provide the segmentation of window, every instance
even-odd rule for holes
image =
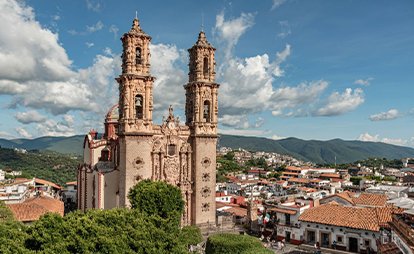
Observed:
[[[342,236],[337,236],[337,242],[342,243],[343,241],[343,240]]]
[[[135,98],[135,104],[136,118],[138,119],[142,119],[143,117],[143,99],[142,95],[136,95]]]
[[[291,214],[285,214],[285,225],[290,225],[291,224],[290,215]]]
[[[169,146],[168,144],[168,148],[167,152],[169,156],[174,156],[176,153],[176,145],[172,144],[170,144]]]
[[[366,247],[369,247],[370,245],[370,240],[368,239],[367,238],[364,242]]]
[[[142,62],[141,53],[141,49],[140,47],[136,47],[136,64],[141,64]]]
[[[210,122],[210,102],[208,101],[204,101],[203,114],[203,118],[205,121],[206,122]]]
[[[203,74],[205,78],[207,78],[209,73],[208,58],[206,57],[204,57],[203,64]]]

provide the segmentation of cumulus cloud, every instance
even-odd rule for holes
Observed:
[[[385,138],[387,137],[381,138],[377,133],[376,135],[372,135],[368,133],[362,133],[358,138],[358,140],[362,141],[377,142],[381,142],[395,145],[404,146],[410,145],[411,140],[407,140],[399,138]]]
[[[343,114],[347,112],[351,111],[355,109],[364,102],[364,95],[363,90],[359,88],[352,90],[351,88],[347,88],[341,95],[338,91],[333,93],[329,96],[327,104],[321,108],[317,110],[316,115],[321,116],[333,116]]]
[[[38,123],[46,120],[46,116],[42,115],[38,112],[34,110],[30,110],[26,112],[18,112],[15,116],[16,120],[23,124]]]
[[[94,45],[94,43],[90,42],[86,42],[85,45],[89,48],[93,47]]]
[[[276,9],[286,2],[286,0],[273,0],[272,6],[271,9],[272,10]]]
[[[226,60],[231,56],[231,53],[234,47],[237,43],[239,39],[248,29],[254,25],[254,14],[250,13],[242,13],[240,17],[232,19],[226,20],[225,19],[223,10],[221,13],[216,16],[216,22],[215,26],[213,30],[213,34],[217,36],[219,41],[223,42],[225,47],[224,51]]]
[[[31,138],[32,136],[32,134],[31,134],[25,129],[21,127],[17,127],[15,128],[16,132],[22,137],[25,138]]]
[[[113,80],[114,71],[119,72],[120,61],[119,56],[107,56],[97,55],[92,66],[84,69],[73,70],[72,63],[58,39],[58,35],[43,27],[37,22],[32,8],[19,1],[6,0],[0,2],[0,40],[3,44],[0,48],[0,94],[14,95],[11,106],[22,106],[34,109],[43,109],[56,115],[64,114],[71,110],[102,112],[102,102],[114,101],[117,90]]]
[[[232,135],[251,136],[263,136],[261,137],[268,136],[270,132],[271,131],[266,130],[248,129],[219,129],[219,133],[222,134]]]
[[[371,115],[369,118],[371,121],[378,121],[391,120],[395,119],[399,117],[399,111],[396,109],[391,109],[386,112],[383,112],[376,114]]]
[[[176,107],[183,107],[184,104],[185,94],[183,86],[187,80],[187,76],[183,70],[178,65],[183,64],[183,60],[186,59],[186,52],[178,49],[175,45],[155,44],[150,44],[151,56],[151,72],[156,78],[154,85],[154,115],[159,117],[167,110],[169,105],[172,105]]]
[[[354,81],[354,84],[365,86],[371,85],[370,84],[370,82],[374,79],[370,77],[371,78],[363,79],[359,79]]]

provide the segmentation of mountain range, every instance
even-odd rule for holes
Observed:
[[[227,135],[220,135],[219,144],[220,147],[229,147],[234,149],[241,148],[251,151],[257,151],[274,152],[282,154],[290,155],[300,160],[309,161],[321,164],[332,163],[348,163],[374,157],[393,159],[410,158],[414,157],[414,149],[412,148],[399,146],[378,142],[348,141],[336,139],[326,141],[310,140],[304,140],[296,138],[288,138],[279,140],[275,140],[259,137],[254,137]],[[50,150],[67,154],[82,154],[82,148],[84,136],[81,135],[69,137],[42,137],[34,139],[14,139],[10,140],[4,139],[0,139],[0,146],[4,148],[23,148],[29,150]]]

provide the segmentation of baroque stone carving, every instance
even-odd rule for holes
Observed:
[[[204,157],[201,162],[202,166],[206,168],[208,168],[210,166],[211,162],[211,161],[208,157]]]
[[[144,160],[140,157],[136,157],[132,163],[134,167],[134,168],[141,169],[144,165],[145,164]]]
[[[205,212],[209,211],[210,205],[209,203],[202,203],[202,211]]]
[[[179,181],[179,165],[177,156],[172,158],[166,158],[164,166],[164,173],[165,181],[169,183],[174,185],[178,183]]]
[[[202,188],[200,192],[201,192],[202,197],[207,198],[209,195],[210,197],[211,192],[210,188],[206,186]]]
[[[204,182],[208,182],[210,179],[210,173],[203,173],[202,176],[202,181]]]

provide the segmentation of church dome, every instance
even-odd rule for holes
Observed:
[[[112,106],[106,115],[106,122],[117,122],[119,118],[119,106],[120,105],[116,104]]]

